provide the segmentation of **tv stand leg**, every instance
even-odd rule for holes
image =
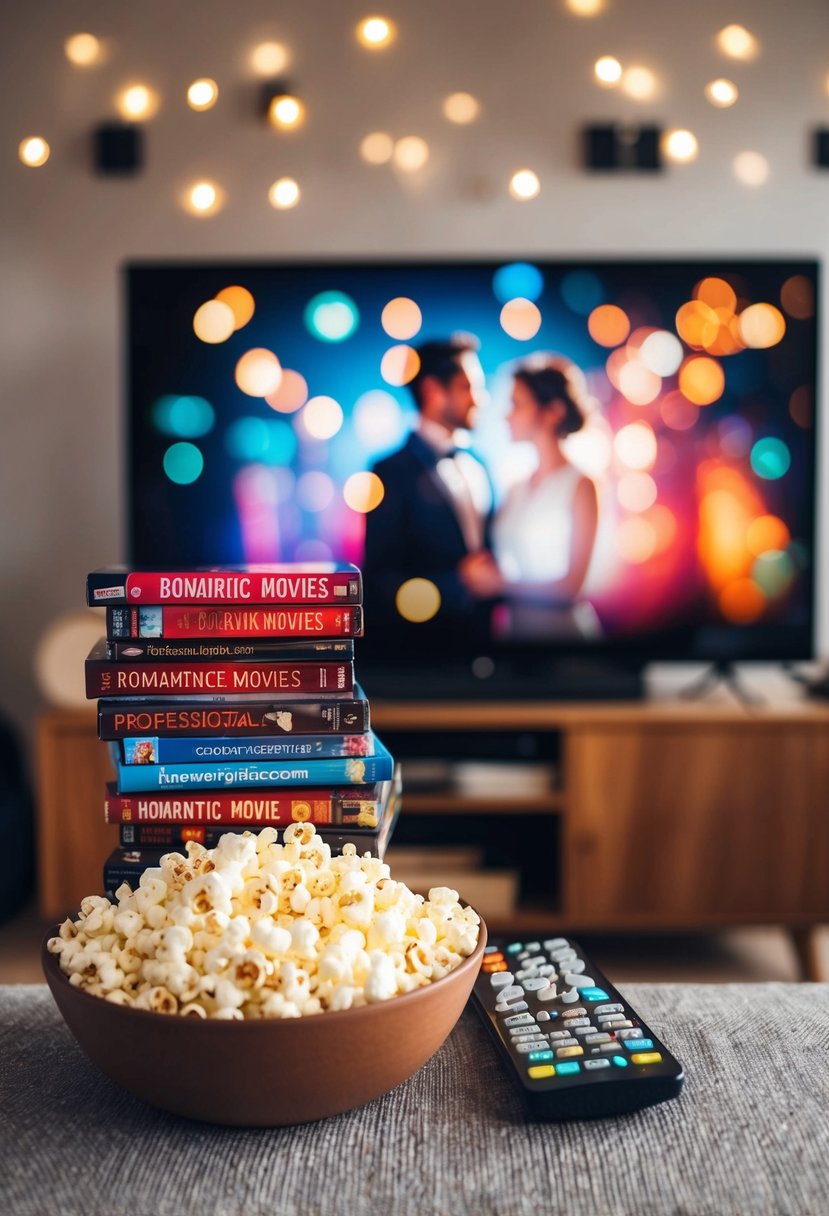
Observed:
[[[746,687],[730,663],[714,663],[680,692],[680,697],[689,700],[701,699],[717,688],[720,684],[724,684],[732,693],[737,701],[745,708],[749,709],[764,704],[765,698]]]
[[[825,982],[828,977],[822,963],[816,927],[790,929],[791,938],[799,964],[802,980],[810,982]]]

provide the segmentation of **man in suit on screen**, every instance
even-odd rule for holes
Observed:
[[[464,586],[460,576],[465,562],[473,555],[489,550],[493,505],[492,484],[483,463],[466,448],[458,446],[456,433],[467,431],[473,424],[483,374],[474,344],[462,338],[427,342],[418,348],[419,370],[409,385],[418,410],[418,423],[400,450],[377,463],[373,470],[382,481],[385,494],[379,506],[367,514],[364,564],[366,599],[389,641],[403,624],[394,602],[400,585],[413,578],[427,579],[437,587],[442,603],[429,632],[437,631],[450,636],[461,628],[483,640],[489,636],[488,620],[491,605],[475,599]]]

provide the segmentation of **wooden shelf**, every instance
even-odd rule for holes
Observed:
[[[410,814],[444,813],[478,815],[540,815],[560,813],[564,807],[564,794],[555,791],[527,798],[495,798],[457,794],[451,789],[432,792],[407,793],[404,788],[403,813]]]

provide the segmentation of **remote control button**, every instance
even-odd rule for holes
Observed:
[[[565,1011],[562,1015],[563,1019],[568,1020],[587,1015],[587,1010],[583,1007],[577,1007],[573,1009]]]
[[[586,1070],[596,1070],[610,1067],[610,1061],[606,1059],[597,1059],[593,1060],[584,1060],[584,1066]]]
[[[575,1074],[580,1072],[580,1065],[578,1061],[567,1061],[563,1062],[557,1063],[555,1067],[558,1075],[562,1076]]]
[[[622,1019],[603,1021],[600,1023],[603,1029],[613,1030],[614,1031],[633,1028],[633,1024],[630,1020]]]
[[[544,1065],[535,1065],[528,1068],[528,1076],[533,1079],[542,1079],[551,1077],[555,1075],[555,1067],[549,1063]]]
[[[523,943],[519,942],[514,942],[509,944],[506,948],[506,952],[510,954],[516,954],[523,949]]]
[[[567,1029],[548,1032],[548,1036],[551,1041],[556,1040],[568,1040],[572,1037]]]
[[[612,1037],[610,1043],[599,1045],[598,1051],[603,1054],[606,1053],[614,1053],[618,1051],[619,1045]]]
[[[550,1020],[550,1013],[546,1010],[542,1009],[536,1014],[537,1022],[545,1022]]]
[[[568,1058],[578,1056],[582,1056],[584,1053],[583,1047],[579,1045],[571,1046],[558,1047],[556,1050],[556,1057],[560,1059]]]
[[[580,1041],[585,1041],[585,1037],[595,1032],[595,1027],[589,1025],[577,1027],[573,1032]]]
[[[570,1031],[576,1027],[586,1027],[591,1025],[590,1020],[587,1016],[571,1016],[568,1011],[568,1014],[565,1014],[567,1030]]]
[[[548,1049],[544,1050],[540,1050],[529,1054],[529,1061],[533,1063],[540,1062],[545,1062],[553,1060],[554,1056],[553,1052]]]
[[[576,973],[566,972],[564,976],[564,982],[572,987],[580,989],[592,989],[595,985],[595,981],[593,977],[582,975]]]
[[[562,963],[578,957],[576,951],[569,947],[550,952],[550,956],[553,961],[558,963]]]
[[[540,942],[536,941],[532,941],[525,944],[525,948],[530,951],[538,952],[541,948]]]
[[[535,1026],[531,1027],[513,1027],[508,1029],[512,1040],[517,1041],[530,1037],[535,1037],[538,1032]]]
[[[555,968],[551,964],[546,964],[537,968],[537,975],[555,979],[558,978]]]
[[[590,1045],[596,1045],[613,1041],[611,1040],[611,1035],[604,1033],[596,1033],[585,1036],[584,1043]]]
[[[602,1005],[596,1007],[593,1012],[596,1016],[608,1014],[621,1013],[625,1012],[622,1003],[610,1003]]]
[[[524,993],[524,989],[516,983],[502,988],[498,995],[499,1001],[506,1001],[515,997],[523,999]]]
[[[556,998],[557,994],[557,989],[555,983],[549,983],[549,986],[539,991],[536,995],[539,1002],[547,1002]]]
[[[618,1067],[624,1068],[628,1066],[628,1060],[623,1056],[617,1055],[613,1055],[612,1063]]]
[[[524,950],[519,952],[516,956],[516,961],[522,962],[529,958],[531,954],[531,952],[525,948]]]
[[[522,960],[524,969],[528,969],[531,967],[536,967],[547,964],[548,960],[545,956],[536,954],[531,957]]]
[[[561,998],[562,1002],[566,1004],[571,1004],[575,1002],[579,999],[580,994],[577,988],[572,987],[566,992],[562,993]]]
[[[538,976],[539,972],[537,967],[527,967],[516,970],[515,975],[515,979],[519,982],[529,978],[534,978]]]
[[[548,1044],[543,1040],[535,1040],[531,1041],[514,1043],[513,1045],[516,1051],[520,1054],[528,1054],[535,1051],[548,1049]]]
[[[550,986],[547,977],[531,977],[521,981],[521,987],[524,992],[538,992],[547,988]]]
[[[586,988],[581,991],[581,998],[591,1002],[598,1001],[603,1001],[608,999],[608,994],[602,988],[597,987],[593,988]]]
[[[548,951],[553,951],[569,947],[569,943],[566,938],[558,937],[552,939],[548,939],[543,942],[543,948]]]
[[[577,957],[571,960],[567,960],[566,964],[564,969],[569,973],[574,974],[581,974],[585,972],[586,968],[586,964],[583,959]]]
[[[529,1007],[525,1000],[520,1002],[511,1002],[503,1004],[496,1004],[494,1011],[500,1015],[524,1013]]]
[[[644,1038],[643,1031],[639,1028],[626,1028],[622,1029],[619,1029],[617,1036],[620,1040],[640,1040]]]
[[[643,1065],[656,1064],[662,1062],[662,1056],[660,1052],[653,1051],[634,1054],[631,1058],[632,1062],[637,1065]]]
[[[513,979],[513,975],[508,971],[504,971],[490,976],[490,983],[493,988],[498,989],[512,985]]]
[[[520,1014],[506,1018],[503,1024],[505,1027],[535,1025],[534,1019],[529,1013],[523,1012]]]
[[[495,954],[500,952],[497,946],[493,945],[487,945],[484,950],[484,954],[487,955]]]
[[[654,1045],[652,1039],[642,1038],[640,1039],[632,1039],[623,1040],[622,1045],[629,1051],[647,1051],[653,1049]]]

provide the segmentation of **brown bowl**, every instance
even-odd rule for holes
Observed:
[[[460,1016],[479,971],[487,936],[483,920],[474,952],[446,976],[412,992],[356,1009],[289,1019],[274,1018],[239,1021],[188,1018],[159,1014],[117,1005],[72,987],[56,956],[49,953],[44,940],[41,965],[60,1012],[83,1050],[105,1074],[144,1101],[173,1113],[206,1122],[250,1126],[276,1126],[308,1122],[353,1109],[391,1090],[418,1070],[442,1045]]]

